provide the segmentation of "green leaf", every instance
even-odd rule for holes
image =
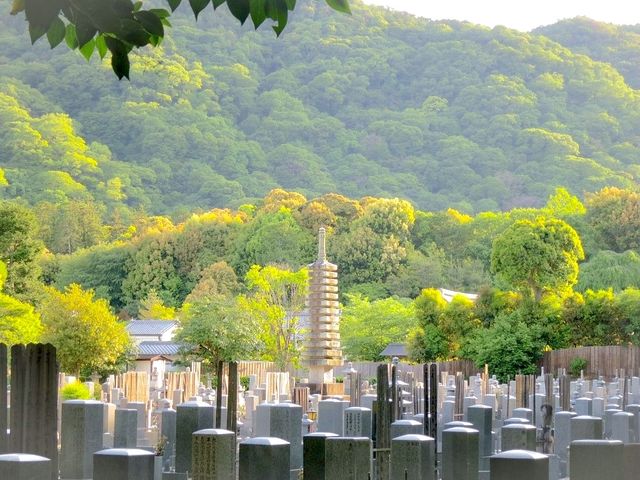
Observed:
[[[212,2],[214,10],[216,9],[224,3],[225,3],[226,0],[212,0]]]
[[[160,37],[164,36],[164,29],[160,18],[155,13],[148,11],[140,11],[134,13],[134,18],[140,22],[147,32],[151,33],[153,35]]]
[[[256,29],[263,23],[266,18],[265,5],[265,0],[250,0],[250,13],[253,24]]]
[[[199,13],[209,4],[211,0],[189,0],[191,7],[196,19],[197,20]]]
[[[32,44],[33,44],[40,38],[47,33],[47,28],[40,26],[39,25],[30,23],[29,26],[29,32]]]
[[[71,24],[67,24],[66,29],[65,40],[69,48],[73,50],[74,49],[78,47],[78,43],[77,38],[75,25]]]
[[[250,11],[250,5],[249,0],[227,0],[227,6],[234,17],[236,17],[243,25],[249,15]]]
[[[157,9],[153,8],[155,9],[150,9],[147,11],[154,13],[158,18],[162,19],[170,17],[171,13],[165,9]]]
[[[25,15],[28,22],[32,41],[33,42],[42,36],[47,32],[51,25],[58,16],[61,8],[59,0],[25,0]]]
[[[104,58],[108,50],[105,39],[106,38],[102,35],[98,35],[95,40],[95,45],[99,55],[101,59],[105,59]]]
[[[12,15],[16,15],[20,12],[24,11],[25,9],[25,0],[13,0],[12,5],[12,7],[10,13]]]
[[[83,15],[77,15],[75,23],[76,29],[76,34],[77,40],[79,47],[82,47],[91,41],[98,31],[97,29],[89,18]]]
[[[172,12],[176,10],[180,4],[181,2],[181,0],[167,0],[168,3],[172,11]]]
[[[138,1],[134,3],[133,13],[134,12],[139,12],[143,5],[143,3],[142,1]]]
[[[287,5],[288,9],[292,11],[295,9],[296,1],[297,0],[285,0]]]
[[[52,49],[58,45],[65,39],[66,29],[64,22],[58,17],[51,25],[47,33],[47,37],[50,45]]]
[[[150,35],[141,24],[133,20],[125,18],[120,21],[120,27],[117,33],[118,38],[138,47],[144,46],[148,44]]]
[[[89,61],[92,55],[95,48],[95,41],[96,40],[92,39],[86,43],[82,46],[79,49],[81,53],[85,58],[88,62]]]
[[[285,28],[288,21],[288,11],[285,3],[284,5],[283,0],[278,1],[277,18],[277,24],[272,27],[275,32],[278,37]]]
[[[155,47],[159,46],[161,44],[164,37],[153,35],[151,35],[150,38],[150,44]]]
[[[351,11],[349,5],[348,0],[325,0],[328,5],[335,10],[345,13],[349,13],[350,15]]]
[[[112,56],[111,63],[114,72],[120,80],[124,77],[129,78],[130,64],[128,56],[128,51],[126,45],[119,40],[109,36],[105,38],[107,46],[110,51]]]

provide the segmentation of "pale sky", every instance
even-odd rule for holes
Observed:
[[[436,20],[445,19],[467,20],[471,22],[488,26],[502,25],[524,31],[528,31],[539,26],[554,23],[559,20],[579,16],[586,16],[596,20],[619,24],[640,24],[640,3],[636,0],[537,0],[531,1],[501,0],[365,0],[365,3],[380,5]]]

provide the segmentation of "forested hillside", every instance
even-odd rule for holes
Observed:
[[[6,199],[22,198],[50,219],[54,210],[82,208],[112,225],[130,225],[141,212],[185,218],[189,212],[256,202],[275,186],[298,191],[311,198],[331,191],[357,198],[365,195],[407,198],[420,209],[434,211],[452,207],[467,213],[542,205],[558,185],[580,196],[608,185],[634,189],[640,171],[637,165],[640,124],[640,96],[629,85],[638,85],[634,30],[610,37],[615,46],[607,49],[597,37],[586,37],[585,42],[566,44],[575,26],[570,22],[545,29],[565,47],[541,35],[455,22],[434,22],[355,3],[352,16],[337,14],[313,1],[299,7],[282,37],[240,26],[228,15],[204,11],[197,24],[183,7],[172,18],[173,27],[162,49],[133,58],[132,81],[117,82],[107,64],[88,66],[78,52],[51,51],[44,40],[31,47],[22,18],[0,17],[0,195]]]

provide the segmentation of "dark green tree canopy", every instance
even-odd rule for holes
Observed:
[[[585,258],[579,236],[571,226],[562,220],[540,217],[534,221],[526,220],[517,221],[494,240],[491,261],[491,267],[494,273],[512,286],[531,293],[539,299],[544,289],[562,289],[573,286],[577,282],[578,270],[578,262]]]
[[[12,15],[25,12],[32,44],[45,35],[53,49],[64,41],[72,49],[78,48],[88,60],[95,50],[103,59],[108,50],[111,54],[111,65],[118,78],[129,77],[129,53],[134,48],[159,45],[165,34],[164,28],[171,25],[168,19],[172,13],[167,10],[159,8],[143,8],[143,1],[121,0],[13,0]],[[225,3],[233,16],[243,23],[250,17],[256,29],[268,19],[274,22],[273,28],[278,36],[287,24],[289,12],[295,8],[296,0],[189,0],[190,6],[196,18],[210,4],[216,9]],[[327,4],[335,10],[350,13],[348,0],[326,0]],[[181,4],[183,0],[167,0],[172,12]]]

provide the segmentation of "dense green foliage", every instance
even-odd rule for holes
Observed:
[[[544,36],[454,22],[433,22],[353,2],[353,17],[334,15],[317,3],[299,5],[283,38],[239,27],[229,16],[202,16],[198,23],[178,10],[170,19],[175,27],[159,48],[134,53],[131,83],[115,82],[108,65],[42,45],[26,48],[23,23],[0,16],[0,225],[0,259],[7,264],[8,276],[2,301],[21,309],[0,311],[3,335],[22,318],[38,318],[27,302],[43,315],[45,338],[60,344],[64,368],[71,371],[113,368],[126,355],[126,347],[103,354],[101,344],[77,344],[91,339],[89,325],[123,329],[113,316],[179,317],[189,353],[211,361],[249,356],[277,361],[281,368],[297,362],[300,333],[298,321],[306,289],[306,265],[314,260],[318,226],[327,227],[329,259],[339,265],[343,317],[342,340],[349,359],[376,359],[388,342],[407,340],[414,360],[469,358],[504,377],[530,370],[543,350],[579,345],[640,343],[640,197],[637,192],[640,95],[633,88],[633,60],[638,51],[634,29],[596,25],[594,37],[575,20],[541,30],[566,46]],[[481,293],[475,302],[460,294],[447,303],[436,288]],[[252,352],[241,341],[253,329]]]
[[[132,49],[149,45],[157,47],[163,39],[165,26],[171,26],[168,19],[171,14],[168,10],[155,8],[145,9],[142,1],[134,2],[130,0],[84,0],[80,3],[69,0],[13,0],[11,14],[16,15],[24,11],[28,26],[28,31],[33,43],[45,35],[52,49],[65,41],[69,48],[78,49],[88,60],[96,49],[101,59],[110,51],[111,57],[111,66],[118,78],[129,77],[130,62],[129,55]],[[274,22],[273,29],[279,35],[285,28],[289,14],[295,7],[295,0],[284,1],[210,0],[190,0],[189,3],[196,18],[210,3],[215,10],[225,3],[232,15],[243,23],[250,17],[256,29],[268,18]],[[326,0],[327,4],[332,8],[349,13],[348,0]],[[167,0],[168,4],[173,12],[181,4],[181,0]]]
[[[259,343],[255,333],[258,325],[255,319],[245,310],[241,308],[236,300],[217,295],[213,295],[199,300],[191,304],[186,304],[181,315],[181,324],[175,338],[181,345],[185,356],[203,362],[206,368],[215,369],[218,361],[235,361],[254,356],[259,349]]]
[[[63,401],[72,400],[87,400],[91,398],[91,393],[86,385],[77,381],[64,385],[60,390],[60,395]]]
[[[44,327],[42,341],[55,345],[61,370],[79,376],[81,373],[86,376],[96,372],[102,373],[116,369],[130,351],[130,337],[123,324],[112,314],[106,301],[100,299],[94,300],[93,291],[84,292],[77,284],[72,284],[63,292],[49,288],[40,310]]]
[[[505,281],[508,286],[525,291],[540,299],[544,289],[561,290],[572,287],[577,281],[579,267],[578,262],[584,259],[584,252],[578,235],[572,227],[562,220],[540,217],[534,221],[519,220],[508,228],[494,240],[491,262],[493,270],[500,279]]]
[[[92,223],[96,215],[112,226],[111,237],[122,234],[121,225],[133,223],[141,211],[183,218],[187,212],[253,203],[277,185],[312,197],[335,191],[354,197],[369,195],[410,199],[418,208],[435,211],[451,207],[466,213],[540,205],[560,185],[579,195],[608,185],[632,187],[638,174],[636,134],[640,120],[639,95],[613,66],[579,55],[541,35],[453,22],[434,22],[354,2],[352,16],[336,14],[319,1],[297,6],[290,23],[280,39],[268,31],[240,27],[230,15],[203,14],[196,24],[189,12],[180,8],[170,18],[174,26],[161,47],[133,54],[132,83],[115,82],[109,67],[94,58],[88,66],[81,55],[61,49],[50,50],[42,41],[29,48],[23,20],[0,15],[1,84],[0,89],[0,123],[9,126],[0,132],[0,193],[3,197],[56,205],[56,215],[40,215],[50,223],[66,224],[73,233],[51,242],[59,252],[87,246],[87,239],[106,235]],[[79,207],[95,213],[74,216]]]
[[[0,343],[7,345],[35,343],[39,341],[42,330],[42,326],[39,315],[34,311],[34,307],[8,295],[2,293],[4,282],[6,281],[8,272],[4,263],[0,260]]]
[[[402,302],[393,298],[382,299],[371,302],[359,295],[349,296],[347,305],[343,310],[341,320],[341,331],[344,354],[350,359],[359,360],[382,360],[380,354],[390,342],[403,343],[409,331],[415,325],[415,317],[412,303],[406,301]]]

